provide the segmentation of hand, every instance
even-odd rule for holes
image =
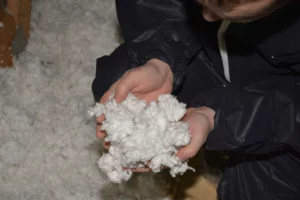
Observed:
[[[187,112],[182,121],[183,121],[189,124],[189,130],[191,134],[191,139],[190,143],[186,146],[182,148],[177,152],[176,156],[180,158],[180,160],[185,161],[195,156],[202,146],[203,146],[207,139],[208,135],[212,130],[214,126],[214,119],[215,111],[210,108],[206,107],[201,107],[197,108],[188,108]]]
[[[177,152],[176,156],[180,158],[181,161],[185,161],[195,156],[200,149],[204,144],[205,143],[209,133],[211,132],[214,126],[214,119],[215,111],[210,108],[206,107],[201,107],[197,108],[190,108],[188,109],[186,114],[183,118],[182,121],[183,121],[189,124],[189,130],[191,134],[191,139],[190,143],[186,146],[182,148]],[[151,169],[147,167],[146,168],[142,168],[130,169],[134,172],[147,172],[151,171]]]
[[[115,91],[114,97],[117,102],[121,102],[126,98],[129,93],[131,93],[140,99],[142,99],[148,102],[152,101],[157,99],[159,95],[164,94],[171,93],[173,84],[173,74],[168,64],[164,62],[157,59],[151,59],[144,65],[140,67],[132,69],[126,72],[118,81],[113,84],[110,88],[103,96],[99,102],[104,104]],[[105,120],[105,116],[103,115],[97,118],[97,123],[96,134],[99,139],[103,139],[106,135],[104,131],[101,131],[101,123]],[[110,146],[106,143],[103,147],[107,148]]]

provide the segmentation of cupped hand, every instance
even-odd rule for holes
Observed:
[[[182,148],[177,152],[176,156],[180,158],[180,160],[185,161],[195,156],[200,149],[205,143],[209,134],[212,130],[214,126],[214,118],[215,112],[213,109],[206,107],[200,107],[198,108],[190,108],[188,109],[186,114],[183,118],[182,121],[183,121],[189,124],[189,130],[191,135],[191,139],[189,144],[186,146]]]
[[[172,92],[173,80],[173,74],[171,70],[169,65],[164,62],[157,59],[152,59],[142,66],[132,69],[128,71],[117,81],[116,81],[102,97],[99,103],[104,103],[108,101],[109,97],[114,93],[114,98],[117,102],[121,102],[126,99],[127,95],[131,93],[138,98],[147,101],[145,102],[150,102],[158,99],[158,96]],[[103,115],[97,118],[96,136],[100,139],[103,139],[106,135],[104,131],[101,130],[101,123],[105,120],[105,116]],[[104,143],[104,148],[109,148],[109,143]]]
[[[186,113],[182,120],[183,121],[189,124],[189,130],[191,135],[191,139],[189,144],[187,146],[183,147],[177,152],[176,156],[182,161],[186,161],[190,158],[194,157],[206,141],[209,134],[212,130],[214,126],[214,118],[215,112],[213,109],[206,107],[201,107],[197,108],[188,108]],[[139,168],[131,169],[132,171],[137,172],[148,172],[152,170],[148,167],[144,167],[146,168]]]

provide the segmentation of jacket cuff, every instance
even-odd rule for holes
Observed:
[[[214,110],[215,111],[214,122],[214,127],[212,131],[213,132],[218,126],[219,119],[220,113],[220,104],[217,99],[219,99],[218,98],[215,91],[213,90],[208,90],[210,91],[206,91],[205,94],[203,93],[198,94],[188,105],[188,107],[201,107],[203,106],[208,107]]]
[[[144,33],[132,41],[126,43],[127,50],[130,57],[140,63],[141,65],[146,63],[149,60],[155,58],[167,63],[170,67],[173,73],[174,80],[173,83],[173,91],[175,91],[181,84],[186,74],[187,66],[189,62],[197,53],[201,48],[201,46],[197,38],[193,34],[191,30],[185,25],[174,20],[167,20],[160,26],[156,28],[145,31]]]
[[[175,60],[164,51],[163,48],[149,49],[146,48],[146,46],[144,50],[137,51],[139,52],[138,54],[132,49],[136,49],[139,47],[132,47],[132,43],[131,45],[127,45],[128,54],[135,60],[142,65],[146,63],[148,61],[152,59],[158,59],[166,63],[170,66],[170,68],[173,73],[173,92],[177,90],[180,86],[186,74],[186,69],[185,71],[186,65],[182,60]]]

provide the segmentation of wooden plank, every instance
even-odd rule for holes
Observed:
[[[7,0],[6,5],[6,9],[0,7],[0,67],[12,66],[12,48],[11,50],[12,41],[15,37],[17,29],[24,31],[24,36],[25,34],[26,39],[29,39],[30,33],[30,22],[31,4],[31,0]],[[1,5],[5,3],[3,0],[2,1]]]
[[[24,28],[26,38],[29,39],[30,33],[30,22],[31,4],[31,0],[20,0],[19,9],[19,13],[18,11],[19,17],[18,16],[19,21],[18,24]]]
[[[8,0],[7,3],[7,9],[15,18],[15,24],[19,25],[19,0]]]
[[[2,26],[0,29],[0,66],[3,67],[12,66],[12,61],[11,44],[16,32],[16,26],[14,16],[2,9],[1,11],[0,9],[0,21],[2,25]]]
[[[177,186],[171,199],[176,200],[217,200],[217,183],[207,176],[206,171],[207,171],[207,167],[203,157],[203,154],[201,152],[191,159],[190,160],[189,165],[196,170],[195,172],[191,171],[188,171],[184,173],[184,175],[179,178],[179,181]]]

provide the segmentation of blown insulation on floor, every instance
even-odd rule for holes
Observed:
[[[30,37],[26,50],[14,59],[14,67],[0,69],[0,200],[165,200],[169,199],[167,192],[171,186],[169,182],[170,178],[168,172],[155,174],[150,173],[135,175],[126,183],[118,184],[111,183],[106,176],[97,166],[97,162],[103,153],[102,143],[95,137],[95,119],[88,116],[87,110],[94,105],[91,89],[91,85],[95,71],[96,58],[109,53],[118,46],[120,37],[115,10],[114,0],[32,0],[31,29]]]
[[[95,119],[89,117],[87,112],[88,108],[94,105],[91,89],[91,84],[94,77],[96,58],[109,53],[118,45],[119,36],[114,3],[114,0],[91,0],[87,1],[77,0],[32,0],[31,36],[26,49],[15,61],[13,68],[0,69],[0,200],[76,200],[102,200],[165,199],[166,193],[166,183],[161,174],[156,176],[149,174],[136,176],[126,184],[113,185],[99,169],[96,162],[103,153],[102,145],[95,135]]]

